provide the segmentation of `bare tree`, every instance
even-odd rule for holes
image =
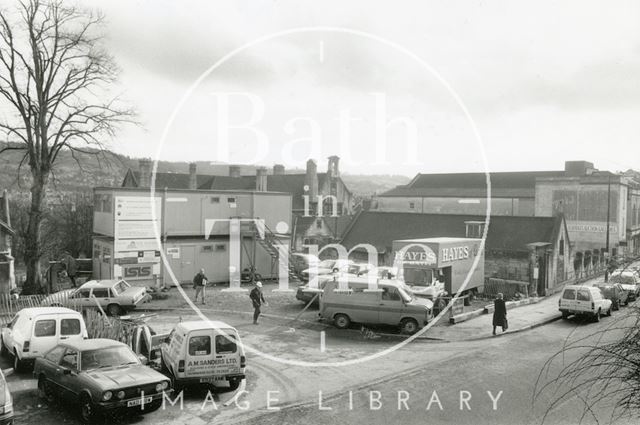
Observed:
[[[579,400],[584,406],[582,417],[573,419],[577,423],[581,423],[588,417],[597,422],[608,419],[602,417],[603,407],[610,407],[609,423],[621,418],[633,418],[637,421],[640,416],[640,307],[635,305],[628,308],[626,312],[618,316],[605,327],[587,335],[567,342],[557,353],[547,360],[536,382],[535,399],[546,404],[547,408],[542,423],[551,412],[562,407],[564,403],[570,400]]]
[[[26,0],[17,4],[17,9],[0,11],[0,98],[11,113],[0,119],[0,129],[5,133],[8,144],[0,151],[17,150],[24,152],[20,165],[28,164],[31,178],[29,216],[25,237],[25,262],[27,269],[27,281],[23,289],[24,293],[33,293],[41,289],[41,228],[47,188],[59,153],[63,150],[69,150],[80,166],[77,153],[100,154],[104,149],[103,140],[113,137],[120,123],[134,121],[134,111],[122,105],[117,96],[110,95],[110,91],[117,80],[118,70],[111,56],[102,47],[102,30],[103,18],[101,14],[64,5],[60,0]]]

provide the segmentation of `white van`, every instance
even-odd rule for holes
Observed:
[[[23,309],[18,312],[11,322],[2,327],[0,346],[3,355],[13,354],[15,371],[20,371],[27,362],[33,362],[37,357],[41,357],[52,348],[62,342],[70,342],[82,340],[88,337],[85,323],[82,316],[79,312],[63,307],[37,307]]]
[[[182,322],[176,325],[169,335],[161,345],[162,370],[172,378],[174,385],[187,385],[200,384],[218,387],[227,387],[231,390],[236,390],[245,376],[246,359],[244,350],[237,331],[234,327],[220,321],[209,321],[203,320]]]
[[[369,291],[367,278],[348,278],[342,277],[326,283],[320,298],[320,310],[319,315],[324,319],[333,321],[336,327],[343,329],[348,328],[352,322],[359,323],[398,325],[403,333],[413,334],[428,323],[432,318],[433,301],[423,298],[416,297],[406,285],[400,281],[392,280],[378,280],[378,291]]]
[[[610,317],[612,308],[612,301],[603,297],[599,288],[594,286],[574,285],[566,285],[559,300],[559,309],[562,314],[562,318],[566,319],[572,314],[592,317],[595,321],[599,321],[603,313]]]

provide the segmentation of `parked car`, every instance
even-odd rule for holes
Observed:
[[[150,299],[150,295],[148,295],[145,288],[141,287],[133,287],[124,280],[93,280],[85,283],[78,288],[58,292],[47,297],[42,301],[41,305],[46,306],[61,306],[87,308],[97,307],[97,303],[109,314],[113,316],[117,316],[134,309],[140,304]]]
[[[4,375],[0,369],[0,425],[12,425],[13,423],[14,412],[13,407],[13,400],[7,383]]]
[[[356,264],[350,260],[338,260],[328,259],[326,260],[322,260],[317,266],[316,270],[312,267],[302,271],[301,276],[302,280],[309,281],[311,274],[315,274],[318,276],[326,275],[338,272],[343,272],[347,271],[349,266]]]
[[[20,310],[11,322],[2,327],[0,346],[2,354],[6,356],[13,355],[13,364],[15,372],[20,372],[29,363],[42,356],[53,347],[62,342],[69,342],[80,341],[87,337],[86,326],[82,316],[79,312],[63,307],[35,307]]]
[[[378,281],[378,287],[381,291],[366,291],[370,285],[366,278],[358,278],[345,280],[327,281],[320,302],[320,315],[323,319],[333,321],[334,325],[341,329],[349,328],[350,323],[398,325],[403,333],[413,334],[428,323],[432,318],[433,303],[429,299],[415,297],[403,282],[390,280]],[[340,288],[341,284],[348,289],[344,290]]]
[[[572,315],[592,317],[596,321],[600,320],[602,314],[611,315],[612,307],[612,301],[604,298],[598,288],[594,286],[574,285],[567,285],[564,289],[559,301],[559,309],[562,314],[562,318],[565,319]]]
[[[611,300],[612,304],[612,308],[614,311],[619,310],[621,305],[628,305],[629,301],[629,293],[623,288],[621,284],[617,283],[607,283],[601,282],[594,285],[600,290],[604,298]]]
[[[634,301],[640,298],[640,277],[636,270],[628,270],[624,271],[620,270],[616,270],[611,274],[609,278],[609,282],[613,283],[617,283],[621,284],[624,289],[629,292],[629,301]]]
[[[292,253],[289,260],[291,269],[297,276],[301,276],[301,273],[305,270],[311,267],[320,263],[320,261],[317,256],[311,254],[299,253]]]
[[[162,374],[144,365],[128,346],[123,343],[109,339],[88,339],[59,344],[42,357],[37,359],[34,366],[34,376],[37,380],[40,395],[49,400],[60,397],[79,405],[82,420],[86,423],[92,423],[100,414],[131,410],[140,413],[153,412],[162,406],[163,394],[168,394],[172,391],[169,379]]]
[[[370,276],[377,280],[379,277],[379,273],[383,274],[385,277],[388,276],[388,272],[379,272],[379,269],[369,263],[354,263],[349,265],[341,271],[330,274],[323,274],[318,277],[318,289],[323,289],[327,281],[336,279],[345,276],[353,277]],[[296,295],[296,299],[308,303],[313,300],[313,306],[317,306],[319,303],[319,296],[315,296],[318,292],[310,288],[309,284],[305,284],[297,288]]]
[[[205,385],[236,390],[245,377],[246,359],[243,346],[238,333],[235,328],[223,322],[204,320],[202,321],[190,321],[178,323],[161,345],[162,368],[172,379],[175,384],[183,386],[192,385]]]

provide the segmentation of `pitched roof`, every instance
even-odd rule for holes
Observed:
[[[325,223],[326,226],[335,238],[341,238],[352,222],[355,219],[356,215],[345,215],[336,217],[328,216],[323,216],[322,219]],[[295,224],[295,234],[304,234],[310,227],[314,225],[318,217],[314,216],[306,217],[307,216],[296,215]]]
[[[291,193],[292,197],[292,210],[300,210],[304,209],[304,191],[305,173],[297,174],[267,175],[267,190],[270,191]],[[199,175],[197,177],[197,188],[204,190],[256,190],[256,175],[236,177],[216,175]],[[160,172],[156,173],[155,186],[158,188],[179,189],[189,189],[189,173],[172,173]],[[140,171],[129,170],[131,177],[133,177],[135,186],[139,187]],[[323,185],[326,177],[326,173],[317,173],[319,188]]]
[[[380,196],[460,196],[464,197],[471,196],[486,196],[487,178],[486,173],[455,173],[451,174],[417,174],[409,184],[397,187],[381,194]],[[489,173],[491,185],[492,196],[505,197],[520,196],[532,198],[535,194],[535,183],[537,177],[555,177],[564,176],[564,171],[533,171],[529,172],[503,172]]]
[[[349,230],[345,234],[341,243],[348,249],[360,243],[367,243],[373,245],[380,252],[390,251],[392,240],[440,237],[466,237],[465,221],[485,221],[485,217],[476,215],[432,214],[426,214],[395,212],[364,211],[357,216]],[[485,248],[487,250],[527,251],[527,244],[537,242],[552,242],[559,228],[559,223],[564,221],[562,217],[531,217],[509,216],[493,216],[490,221]]]

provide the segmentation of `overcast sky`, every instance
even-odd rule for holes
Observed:
[[[322,171],[330,154],[342,157],[341,170],[353,173],[394,173],[483,171],[485,153],[491,171],[563,169],[564,160],[590,160],[600,169],[640,169],[640,4],[636,1],[420,1],[410,2],[334,1],[240,1],[94,0],[107,16],[107,45],[122,69],[122,90],[139,112],[145,129],[127,128],[112,144],[114,150],[130,155],[180,160],[203,160],[303,167],[307,157],[316,158]],[[307,30],[273,37],[239,51],[214,70],[209,69],[225,55],[259,38],[295,28]],[[252,128],[230,129],[224,140],[224,109],[232,126],[256,120]],[[355,33],[308,29],[312,27],[336,27],[370,33],[379,40]],[[189,89],[193,88],[175,115],[162,148],[160,142],[170,118]],[[389,124],[380,136],[380,107],[384,100]],[[477,126],[480,143],[460,102]],[[228,155],[219,149],[229,139]],[[228,109],[219,103],[227,98]]]

